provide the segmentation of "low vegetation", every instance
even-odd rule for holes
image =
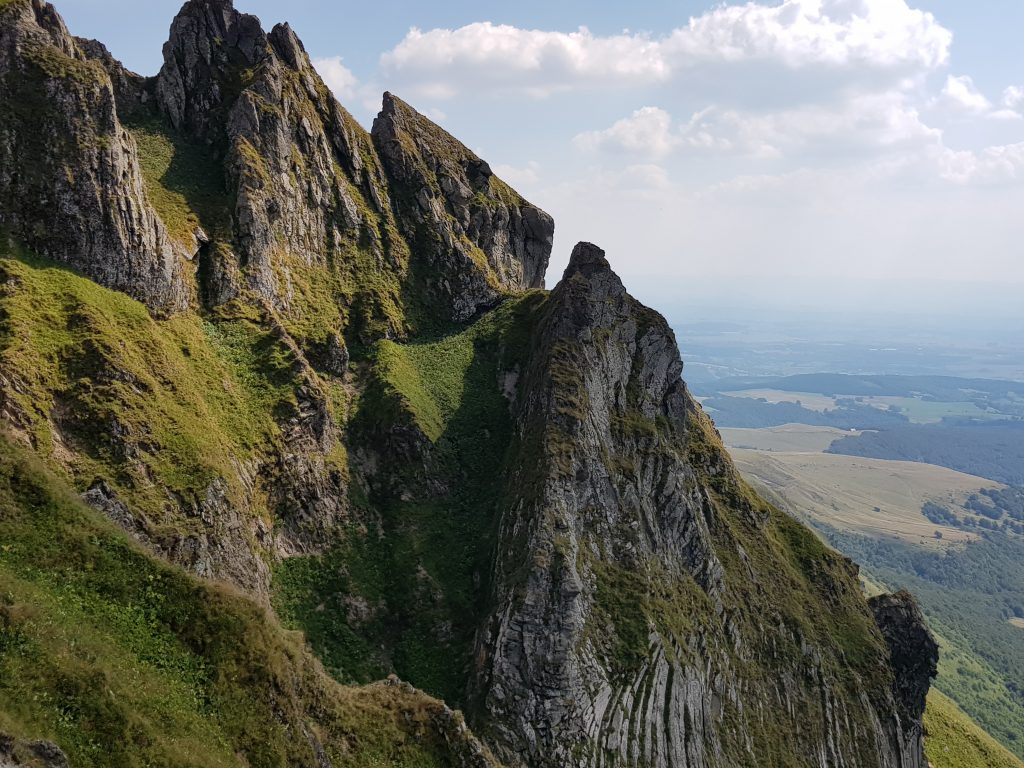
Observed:
[[[138,146],[140,161],[147,197],[167,227],[170,235],[184,244],[192,245],[197,228],[202,228],[210,238],[223,236],[229,226],[230,213],[223,165],[208,147],[180,138],[160,117],[140,115],[126,124]]]
[[[313,647],[339,679],[362,682],[393,670],[423,689],[457,704],[463,700],[474,635],[484,605],[502,487],[502,469],[511,434],[508,400],[503,396],[499,374],[516,370],[526,351],[530,327],[544,301],[542,293],[512,299],[462,331],[432,340],[406,344],[381,341],[373,352],[371,380],[356,409],[351,428],[358,442],[376,447],[380,456],[401,455],[404,461],[378,468],[373,486],[355,500],[359,519],[327,555],[291,558],[277,567],[274,577],[275,606],[288,625],[305,630]]]
[[[244,489],[236,484],[235,462],[262,456],[281,442],[278,420],[295,411],[297,381],[291,352],[253,316],[227,310],[218,318],[206,319],[187,313],[155,321],[141,304],[54,264],[9,250],[0,256],[0,370],[15,384],[8,389],[21,431],[41,455],[64,467],[78,488],[86,487],[97,477],[107,477],[115,491],[156,524],[164,516],[169,491],[186,500],[202,497],[213,480],[224,478],[230,498],[239,499]]]
[[[395,765],[416,768],[452,765],[451,752],[437,726],[441,705],[419,694],[404,694],[394,687],[343,688],[329,679],[304,649],[301,635],[284,632],[265,610],[229,589],[202,582],[154,559],[80,502],[72,491],[27,453],[0,438],[0,731],[21,739],[52,739],[66,751],[73,766],[237,766],[240,760],[251,766],[314,765],[317,741],[335,766]]]
[[[933,690],[929,695],[924,721],[926,734],[925,747],[927,758],[932,768],[1024,768],[1024,763],[980,728],[951,700],[939,691]]]

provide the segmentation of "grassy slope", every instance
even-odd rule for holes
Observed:
[[[160,118],[140,115],[126,123],[138,146],[140,162],[148,199],[167,227],[169,234],[183,243],[190,243],[197,228],[202,227],[209,236],[222,236],[228,228],[229,210],[223,167],[209,148],[184,140],[174,135]]]
[[[927,757],[934,768],[1024,768],[1024,762],[1009,752],[973,722],[954,702],[937,690],[930,693],[924,720],[927,735],[925,743]]]
[[[193,578],[150,557],[86,506],[36,459],[2,439],[0,449],[0,731],[23,738],[50,738],[64,748],[74,766],[208,766],[229,765],[278,766],[315,763],[307,732],[319,736],[335,766],[441,766],[451,764],[450,755],[428,723],[440,706],[424,696],[382,686],[348,690],[330,681],[304,649],[300,635],[283,632],[265,610],[229,590]]]
[[[201,498],[214,478],[227,478],[229,499],[237,502],[247,491],[238,484],[236,462],[257,459],[281,444],[280,420],[295,412],[297,379],[291,352],[250,313],[206,319],[187,312],[163,321],[154,320],[141,304],[51,263],[31,258],[0,243],[0,370],[11,385],[5,389],[19,411],[18,425],[42,457],[67,469],[76,486],[85,487],[97,476],[105,477],[126,502],[159,527],[166,518],[170,534],[180,533],[181,516],[168,516],[167,490],[186,500]]]
[[[418,686],[456,703],[462,700],[472,643],[492,550],[501,471],[510,434],[508,408],[499,388],[498,370],[509,370],[524,353],[529,327],[544,296],[536,293],[513,299],[463,331],[431,341],[404,345],[381,341],[374,354],[372,376],[353,422],[353,430],[372,445],[377,431],[396,425],[422,435],[429,445],[424,460],[385,468],[400,487],[379,489],[355,502],[362,520],[375,520],[373,526],[355,525],[333,551],[319,558],[290,558],[275,571],[275,606],[288,624],[305,630],[318,654],[341,680],[364,681],[393,670]],[[428,480],[422,471],[429,462]]]
[[[873,569],[872,576],[886,580],[889,589],[906,586],[921,599],[934,629],[941,633],[941,654],[936,696],[949,695],[970,711],[977,720],[1007,743],[1013,743],[1012,734],[1021,734],[1020,706],[1007,688],[1005,675],[1001,675],[979,653],[977,642],[966,636],[961,629],[987,626],[989,599],[951,593],[950,599],[936,603],[936,586],[918,577],[908,582],[905,573],[913,573],[913,567],[904,570]],[[869,544],[873,540],[857,534],[872,515],[873,508],[884,495],[882,488],[886,482],[898,481],[889,492],[912,492],[912,487],[892,473],[902,462],[878,462],[878,469],[856,482],[855,476],[837,476],[827,483],[817,474],[807,473],[803,476],[788,476],[788,481],[780,485],[780,494],[793,501],[794,509],[810,519],[838,525],[843,517],[833,506],[837,501],[854,512],[853,525],[847,522],[843,524],[849,532],[836,541],[840,548],[864,564],[886,557],[875,552],[895,548],[902,552],[911,550],[893,543]],[[900,518],[892,514],[902,506],[910,519],[920,519],[920,500],[909,505],[900,505],[894,496],[883,504],[885,515],[879,519],[886,528],[895,525]],[[753,458],[768,460],[790,457],[794,460],[813,460],[815,456],[734,451],[740,457],[739,464],[748,470],[759,465]],[[954,602],[961,606],[982,606],[980,614],[963,617],[956,613]],[[921,487],[937,491],[930,482]],[[945,473],[943,468],[923,467]],[[983,733],[981,726],[974,725],[975,730]],[[949,725],[949,718],[938,725]],[[963,765],[988,765],[967,762]],[[929,530],[936,528],[928,522]]]

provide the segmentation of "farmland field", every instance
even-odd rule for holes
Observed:
[[[945,418],[973,418],[978,419],[1003,418],[1001,414],[982,409],[972,402],[943,402],[915,397],[882,395],[878,396],[829,395],[817,393],[787,391],[768,389],[750,389],[727,393],[729,396],[760,400],[770,403],[794,403],[813,411],[822,412],[840,407],[853,399],[857,404],[869,406],[882,410],[892,410],[904,414],[911,423],[936,423]]]
[[[926,464],[814,453],[791,453],[730,449],[741,472],[756,486],[792,512],[853,532],[879,537],[894,537],[910,543],[933,546],[939,542],[935,532],[941,532],[942,542],[963,542],[973,538],[973,534],[948,526],[938,525],[925,518],[921,510],[926,500],[942,504],[962,514],[969,514],[962,507],[968,496],[982,488],[999,488],[999,484],[981,478]]]
[[[836,428],[801,424],[788,424],[777,427],[767,428],[722,428],[720,432],[724,441],[728,447],[773,452],[824,452],[836,439],[860,433],[852,430],[841,430]]]

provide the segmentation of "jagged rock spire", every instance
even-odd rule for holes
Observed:
[[[385,93],[381,112],[373,123],[372,136],[390,180],[403,193],[395,196],[396,210],[403,230],[411,241],[426,243],[422,256],[437,275],[438,285],[452,284],[451,299],[456,319],[466,319],[494,302],[501,289],[521,290],[542,287],[552,245],[554,222],[549,215],[529,203],[494,175],[489,165],[448,133],[393,94]],[[475,253],[484,255],[488,269],[482,271]]]
[[[578,273],[588,278],[598,272],[607,272],[617,277],[608,261],[604,250],[589,242],[580,242],[574,248],[571,254],[569,262],[563,274],[563,280],[570,279],[573,275]]]
[[[103,54],[101,48],[74,39],[53,7],[41,0],[18,0],[0,7],[0,140],[0,226],[35,252],[66,264],[106,286],[121,290],[163,314],[187,307],[191,297],[188,261],[196,250],[173,241],[146,197],[136,144],[119,120],[116,92],[105,60],[93,60],[90,53]]]
[[[257,17],[236,11],[231,0],[188,0],[172,22],[168,39],[163,48],[164,63],[157,78],[156,90],[158,103],[176,129],[211,141],[211,131],[223,130],[223,116],[220,112],[227,102],[238,95],[241,85],[242,70],[256,66],[268,56],[268,40]]]

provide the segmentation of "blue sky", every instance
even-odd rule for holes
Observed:
[[[653,301],[719,303],[731,292],[791,305],[860,306],[872,302],[966,313],[985,311],[1022,316],[1024,213],[1024,51],[1017,41],[1024,26],[1024,4],[1013,0],[764,0],[740,3],[674,2],[612,3],[525,0],[515,3],[353,2],[236,0],[238,9],[259,15],[266,26],[289,20],[341,101],[368,126],[385,88],[403,96],[489,160],[498,173],[557,218],[556,247],[548,282],[556,278],[574,241],[587,238],[604,246],[630,288]],[[154,74],[177,1],[65,0],[56,3],[74,34],[101,39],[129,68]]]

